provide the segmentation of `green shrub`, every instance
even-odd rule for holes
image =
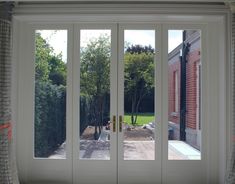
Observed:
[[[34,126],[35,136],[35,157],[47,157],[53,153],[66,139],[66,90],[64,86],[60,86],[54,85],[49,82],[35,82],[35,122]]]

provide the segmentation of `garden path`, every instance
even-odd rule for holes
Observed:
[[[154,158],[154,141],[125,141],[124,144],[124,160],[138,160],[138,158],[143,158],[147,160],[151,160],[151,158]],[[80,144],[81,148],[80,153],[80,159],[100,159],[105,160],[109,159],[109,150],[108,150],[110,146],[109,141],[103,141],[85,140],[81,140]],[[176,140],[170,140],[168,149],[169,157],[170,160],[196,160],[200,159],[200,152],[194,148],[184,142]],[[65,147],[66,145],[64,142],[59,149],[52,155],[48,158],[55,159],[62,159],[66,157],[65,151]]]

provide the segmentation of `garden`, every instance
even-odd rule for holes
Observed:
[[[67,65],[62,59],[62,55],[54,53],[52,48],[47,40],[43,39],[40,33],[36,33],[35,41],[36,45],[35,74],[35,121],[34,125],[35,135],[35,157],[47,157],[53,153],[62,144],[66,141],[66,87]],[[104,127],[106,127],[110,121],[110,62],[111,50],[110,37],[104,34],[97,39],[90,40],[86,47],[82,48],[80,52],[81,57],[80,66],[80,133],[81,139],[87,139],[98,140]],[[125,114],[124,119],[125,123],[131,126],[133,135],[137,129],[135,136],[141,135],[139,128],[141,129],[144,137],[154,137],[150,131],[141,127],[144,125],[154,121],[154,49],[150,46],[133,45],[127,44],[125,49],[124,60],[125,65],[124,72],[124,108]]]

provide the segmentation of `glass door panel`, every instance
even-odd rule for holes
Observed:
[[[64,159],[66,158],[66,103],[67,83],[66,85],[67,77],[67,30],[35,30],[35,81],[34,122],[34,158]]]
[[[110,71],[111,49],[111,30],[94,30],[84,29],[80,31],[80,159],[110,160]]]
[[[168,30],[168,96],[168,160],[201,160],[201,30]]]
[[[154,70],[155,40],[155,30],[124,30],[124,77],[124,125],[123,129],[124,133],[123,137],[124,155],[124,160],[155,160],[155,132],[154,97]]]

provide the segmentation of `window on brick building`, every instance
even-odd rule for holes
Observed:
[[[178,112],[179,108],[178,110],[179,102],[179,98],[178,85],[179,87],[178,80],[178,70],[177,70],[175,71],[174,72],[173,78],[174,82],[174,102],[173,100],[174,104],[174,112]]]

